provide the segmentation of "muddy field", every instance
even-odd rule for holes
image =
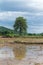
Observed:
[[[27,38],[17,37],[18,38],[14,37],[16,38],[0,38],[0,43],[14,42],[17,41],[23,42],[34,43],[43,43],[43,37],[31,37]]]
[[[0,38],[0,65],[43,65],[43,44],[40,43],[43,43],[43,38]],[[15,42],[15,41],[26,42],[26,44],[16,43]],[[30,44],[30,42],[34,43],[35,44]],[[28,45],[27,43],[28,41]]]
[[[0,65],[43,65],[43,44],[31,44],[27,45],[23,44],[14,44],[14,48],[9,46],[6,46],[6,45],[0,48]]]

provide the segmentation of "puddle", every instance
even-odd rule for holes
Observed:
[[[6,47],[0,48],[0,58],[6,59],[9,58],[14,58],[14,56],[13,49],[9,47],[5,46]]]

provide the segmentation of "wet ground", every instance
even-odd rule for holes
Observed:
[[[43,44],[31,44],[27,45],[21,44],[16,44],[14,47],[14,48],[6,46],[5,46],[1,48],[0,49],[0,65],[43,65]]]

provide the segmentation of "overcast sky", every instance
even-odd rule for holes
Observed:
[[[43,31],[43,0],[0,0],[0,26],[4,26],[9,28],[13,28],[13,25],[15,21],[16,17],[21,16],[22,16],[27,19],[28,28],[28,32],[31,33],[42,33]]]

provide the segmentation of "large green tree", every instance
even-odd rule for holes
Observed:
[[[23,17],[17,17],[14,24],[14,30],[15,30],[17,34],[18,32],[21,36],[22,34],[27,32],[27,26],[26,19]]]

